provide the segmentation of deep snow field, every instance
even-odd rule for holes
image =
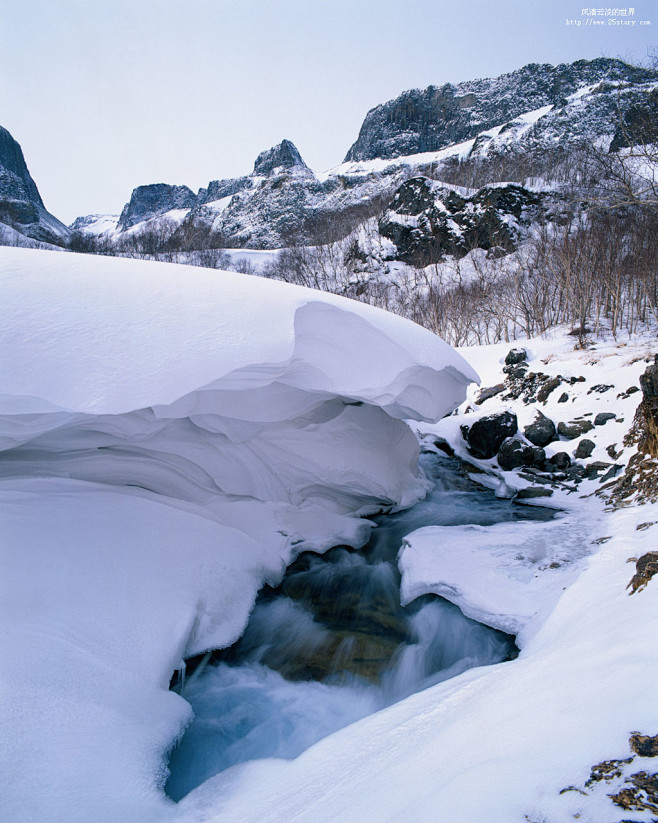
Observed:
[[[519,657],[496,665],[471,668],[331,733],[291,760],[273,757],[241,763],[207,780],[176,804],[164,796],[167,753],[191,719],[190,706],[167,686],[186,657],[229,645],[242,634],[259,587],[279,582],[287,565],[302,551],[364,545],[372,528],[366,517],[414,505],[431,485],[418,466],[419,443],[431,453],[443,439],[480,470],[473,477],[505,501],[532,481],[468,455],[459,426],[501,409],[514,409],[522,429],[539,409],[557,423],[608,412],[616,416],[586,433],[595,445],[590,460],[625,466],[633,450],[621,446],[642,394],[628,392],[653,358],[656,338],[601,340],[578,352],[565,329],[548,338],[454,351],[424,329],[364,304],[254,277],[167,264],[0,248],[2,302],[0,406],[0,498],[2,509],[0,819],[40,823],[277,822],[533,823],[651,821],[653,812],[616,808],[609,797],[631,773],[655,771],[651,760],[637,755],[606,779],[586,785],[595,764],[630,757],[630,733],[657,734],[658,583],[630,596],[626,587],[636,567],[626,562],[655,548],[658,504],[609,509],[599,477],[563,484],[538,501],[557,510],[554,520],[426,527],[407,533],[398,558],[404,603],[431,591],[458,605],[467,617],[516,635]],[[502,382],[505,357],[512,345],[525,347],[530,369],[566,379],[541,403],[504,400],[502,392],[478,406],[477,374],[485,387]],[[578,439],[548,445],[546,453],[576,450]]]

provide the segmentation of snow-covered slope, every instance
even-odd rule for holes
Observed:
[[[229,644],[241,634],[259,586],[279,580],[286,564],[302,549],[362,544],[370,528],[358,515],[411,504],[427,487],[417,468],[418,443],[403,419],[435,420],[457,405],[476,374],[459,355],[427,331],[371,307],[323,294],[247,276],[142,262],[2,248],[0,270],[3,309],[0,414],[2,534],[0,591],[3,723],[0,795],[4,820],[68,823],[165,821],[173,806],[163,795],[164,755],[189,718],[189,706],[167,686],[185,656]]]

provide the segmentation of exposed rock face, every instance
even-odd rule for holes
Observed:
[[[640,385],[642,392],[642,399],[637,409],[632,427],[624,440],[624,445],[628,446],[637,445],[638,451],[631,458],[623,475],[612,493],[612,501],[622,501],[634,495],[639,503],[654,501],[658,499],[658,355],[655,355],[654,363],[650,364],[640,378]],[[625,396],[631,393],[629,388]]]
[[[347,153],[346,161],[359,161],[435,151],[476,137],[483,132],[513,121],[522,114],[548,106],[553,106],[552,118],[557,126],[561,112],[568,106],[567,98],[584,86],[606,82],[646,83],[658,77],[655,71],[632,67],[619,60],[601,58],[591,61],[581,60],[571,64],[551,65],[530,64],[515,72],[498,77],[403,92],[399,97],[373,109],[366,116],[357,140]],[[599,109],[615,107],[614,94],[599,99]],[[589,112],[583,111],[578,115],[585,120]]]
[[[470,428],[462,425],[462,433],[474,457],[481,459],[491,459],[497,454],[504,440],[515,435],[518,429],[517,416],[513,413],[506,411],[479,418]]]
[[[60,245],[68,240],[71,231],[46,211],[36,185],[29,172],[20,146],[7,130],[0,126],[0,221],[26,237],[39,241]]]
[[[232,196],[243,190],[253,187],[253,181],[249,176],[233,179],[212,180],[205,189],[200,189],[196,199],[195,205],[200,206]]]
[[[259,154],[254,165],[253,175],[262,176],[268,176],[280,169],[288,169],[296,167],[310,171],[304,162],[297,148],[291,141],[284,139],[281,143]]]
[[[174,209],[189,209],[196,203],[196,195],[186,186],[180,186],[164,184],[152,184],[134,188],[129,201],[124,208],[120,216],[118,226],[119,230],[125,230],[139,223],[165,213]]]
[[[425,177],[415,177],[402,184],[396,192],[384,216],[379,222],[379,232],[394,243],[397,249],[396,259],[415,265],[423,266],[438,262],[448,253],[460,258],[474,248],[489,249],[495,247],[512,252],[523,230],[541,210],[539,197],[520,186],[510,184],[498,187],[484,187],[471,197],[464,197],[457,192]]]

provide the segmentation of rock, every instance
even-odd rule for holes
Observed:
[[[531,465],[531,459],[528,453],[531,450],[521,441],[514,438],[508,438],[502,444],[497,455],[497,461],[501,468],[508,471],[518,467]]]
[[[600,482],[603,483],[618,476],[621,472],[624,467],[620,464],[613,464],[604,475],[600,478]]]
[[[474,457],[481,459],[490,459],[494,457],[505,439],[514,436],[518,429],[517,416],[513,413],[506,411],[482,417],[469,427],[462,426],[461,431]]]
[[[552,391],[554,391],[561,383],[561,376],[555,376],[555,377],[548,379],[542,386],[537,393],[537,400],[540,402],[545,402]]]
[[[585,466],[585,478],[590,479],[598,477],[599,473],[605,471],[610,468],[610,464],[606,462],[600,461],[594,461]]]
[[[558,434],[570,440],[574,439],[591,430],[594,428],[593,424],[587,420],[575,420],[567,423],[559,422],[557,428]]]
[[[523,432],[526,438],[535,446],[544,447],[550,443],[557,439],[557,431],[554,422],[539,411],[534,421],[524,428]]]
[[[174,209],[190,209],[195,205],[196,195],[186,186],[180,186],[164,184],[153,184],[140,186],[134,189],[128,202],[123,209],[118,222],[118,228],[123,231],[141,222],[154,218]]]
[[[277,169],[289,169],[295,167],[299,167],[302,169],[308,169],[297,148],[290,140],[284,139],[281,143],[259,154],[255,162],[254,167],[253,174],[260,176],[269,176]]]
[[[516,365],[523,362],[527,361],[527,351],[523,348],[512,348],[507,354],[505,358],[505,365]]]
[[[563,392],[559,398],[557,403],[566,403],[569,399],[569,395],[565,392]]]
[[[614,388],[614,386],[610,384],[596,384],[589,389],[587,393],[588,395],[592,393],[597,393],[601,394],[606,392],[612,388]]]
[[[529,135],[524,128],[524,139],[517,148],[527,156],[528,150],[550,144],[548,137],[554,134],[574,140],[581,136],[585,122],[594,118],[593,110],[615,111],[620,99],[615,81],[628,83],[649,82],[655,80],[655,72],[628,65],[619,60],[600,58],[556,66],[531,64],[516,71],[498,77],[405,91],[396,98],[371,109],[365,118],[356,141],[347,152],[345,162],[397,157],[424,152],[434,152],[454,144],[475,138],[490,129],[506,122],[513,135],[515,119],[526,112],[550,105],[554,109],[535,123]],[[578,107],[568,106],[567,98],[583,86],[601,84],[603,80],[612,81],[610,91],[597,93],[596,99],[579,101]],[[506,148],[508,153],[514,150],[513,142]]]
[[[629,741],[631,750],[638,755],[642,757],[658,757],[658,735],[652,736],[643,735],[638,732],[634,732]]]
[[[434,443],[435,447],[451,457],[454,455],[454,450],[450,444],[443,438],[438,437],[434,439]]]
[[[28,170],[21,147],[7,130],[0,126],[0,224],[5,224],[26,237],[36,241],[51,243],[61,246],[66,244],[71,238],[71,231],[46,210],[38,189]]]
[[[514,501],[518,500],[533,499],[552,496],[554,490],[546,488],[530,486],[523,489],[519,490],[515,496]]]
[[[645,588],[651,579],[658,571],[658,552],[648,552],[639,558],[636,562],[636,572],[629,583],[627,587],[631,589],[630,595]]]
[[[574,453],[575,459],[584,459],[590,457],[595,447],[595,443],[589,439],[583,438],[579,443]]]
[[[548,459],[548,463],[553,466],[560,471],[564,471],[571,466],[571,459],[569,455],[565,452],[557,452]]]
[[[626,391],[626,395],[631,395],[640,391],[640,387],[634,385],[629,387]]]
[[[505,385],[501,383],[494,386],[486,388],[481,389],[475,402],[476,405],[480,405],[492,397],[500,393],[505,389]]]
[[[594,422],[594,426],[601,426],[606,424],[608,420],[612,420],[616,419],[616,415],[614,413],[606,412],[601,412],[596,415]]]
[[[487,249],[496,244],[511,252],[516,246],[522,220],[521,216],[539,208],[539,196],[513,183],[497,187],[485,186],[467,198],[427,177],[419,175],[408,179],[398,188],[378,224],[379,232],[396,246],[395,258],[410,265],[423,267],[441,261],[447,254],[460,258],[475,248]]]

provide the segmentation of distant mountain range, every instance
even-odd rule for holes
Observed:
[[[445,210],[451,184],[461,200],[452,204],[459,211],[486,213],[488,244],[508,248],[523,222],[516,213],[511,230],[504,211],[510,203],[518,211],[519,198],[534,209],[539,208],[536,195],[513,193],[505,197],[476,193],[484,185],[506,182],[550,188],[572,152],[585,145],[618,148],[626,143],[635,112],[648,110],[658,123],[658,72],[609,58],[553,66],[532,64],[500,77],[408,91],[370,111],[343,163],[327,173],[316,174],[306,165],[294,144],[287,140],[257,156],[252,173],[239,178],[214,180],[195,194],[188,186],[159,183],[137,186],[120,215],[90,215],[78,218],[68,229],[47,212],[18,145],[7,131],[0,129],[0,242],[15,245],[46,243],[65,246],[78,236],[117,246],[148,235],[154,247],[189,250],[213,247],[270,249],[299,244],[318,244],[340,239],[369,217],[377,216],[381,232],[398,248],[398,260],[409,256],[410,248],[423,247],[417,232],[427,223],[433,232],[441,221],[426,217]],[[460,248],[459,225],[473,243],[485,232],[464,218],[451,221],[452,239],[446,236],[446,248]],[[416,239],[398,227],[423,213],[427,219],[415,221]],[[416,176],[444,183],[441,187],[429,182],[409,187],[408,180]]]

